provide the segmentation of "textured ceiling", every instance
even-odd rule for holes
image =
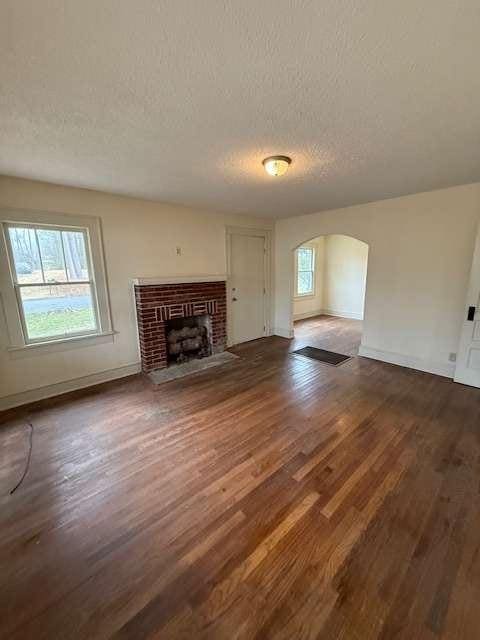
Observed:
[[[0,173],[224,211],[284,217],[480,180],[480,4],[478,0],[203,0],[1,0],[0,11]],[[276,179],[266,176],[260,161],[269,154],[290,154],[294,161],[288,176]]]

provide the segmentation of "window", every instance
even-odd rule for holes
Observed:
[[[95,287],[91,271],[87,232],[81,229],[77,230],[25,225],[20,226],[8,224],[7,235],[13,269],[14,283],[26,342],[30,342],[82,334],[98,332],[98,326]]]
[[[46,214],[32,217],[41,219],[37,222],[11,219],[3,221],[3,237],[6,246],[8,259],[6,268],[10,276],[6,299],[7,321],[13,348],[18,347],[106,333],[111,328],[99,232],[94,218],[83,226],[56,224],[57,219],[68,217]],[[43,219],[52,219],[52,224],[46,224]],[[2,278],[4,284],[6,279],[3,273]]]
[[[314,247],[299,247],[296,252],[296,286],[295,295],[299,297],[301,296],[314,295],[315,287],[314,266],[315,258]]]

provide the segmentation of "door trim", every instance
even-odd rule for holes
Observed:
[[[272,285],[272,231],[269,229],[251,228],[231,226],[226,226],[226,253],[227,275],[227,347],[233,346],[233,332],[232,309],[231,300],[232,296],[231,285],[231,241],[233,235],[240,235],[260,237],[264,237],[264,271],[265,293],[264,299],[265,329],[264,335],[268,336],[272,335],[271,326],[272,328],[272,297],[271,293]]]

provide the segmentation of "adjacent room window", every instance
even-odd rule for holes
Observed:
[[[315,289],[315,251],[313,247],[299,247],[296,252],[296,287],[295,295],[299,297],[303,296],[314,295]]]
[[[97,299],[87,230],[12,223],[6,225],[6,237],[10,256],[12,276],[26,343],[36,342],[95,333],[99,331]]]

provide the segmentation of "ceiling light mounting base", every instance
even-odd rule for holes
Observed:
[[[283,155],[276,155],[265,158],[262,162],[266,172],[271,176],[278,177],[286,173],[292,161],[290,157]]]

